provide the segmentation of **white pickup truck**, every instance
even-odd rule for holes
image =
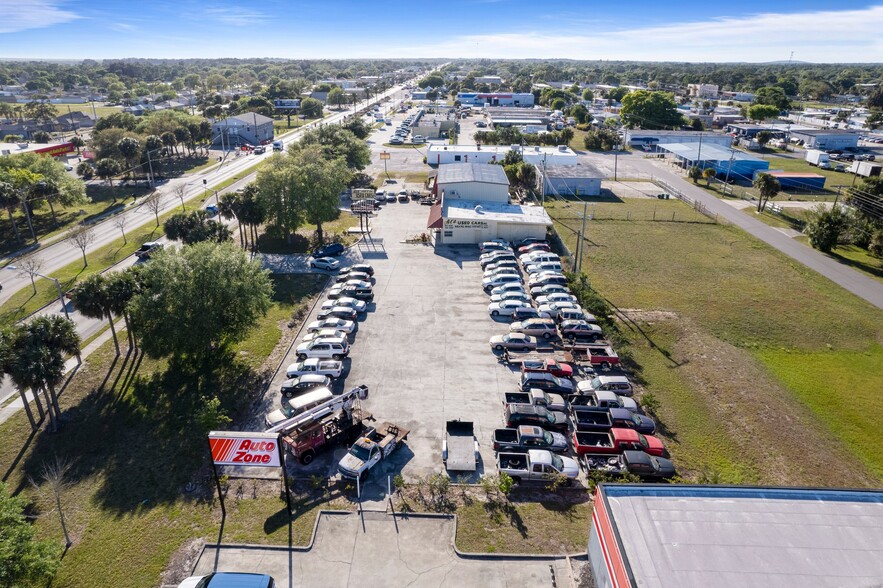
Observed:
[[[338,465],[338,472],[345,478],[364,480],[369,470],[395,451],[407,437],[409,431],[391,423],[385,422],[375,428],[371,428],[353,443],[348,452],[340,461]]]
[[[307,358],[309,359],[289,365],[286,371],[287,378],[293,378],[304,375],[311,374],[323,375],[335,378],[339,378],[343,370],[343,362],[336,360],[325,360],[317,358]]]
[[[504,472],[510,476],[517,485],[526,482],[549,482],[557,476],[563,476],[567,478],[568,486],[579,476],[579,465],[575,460],[569,457],[556,455],[547,450],[530,450],[526,453],[511,453],[501,452],[497,454],[498,472]]]

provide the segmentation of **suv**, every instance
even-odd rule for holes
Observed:
[[[298,346],[296,350],[297,357],[301,361],[308,358],[332,359],[339,360],[349,355],[349,344],[346,338],[341,337],[339,338],[321,338]]]
[[[521,391],[529,391],[533,388],[539,389],[548,392],[566,395],[573,394],[575,390],[573,382],[567,379],[557,377],[547,372],[527,372],[522,374],[520,385]]]
[[[135,252],[135,256],[140,259],[149,260],[152,253],[159,251],[163,249],[163,244],[159,242],[153,241],[155,242],[146,242]]]
[[[547,319],[538,318],[536,319],[530,319],[523,322],[515,322],[510,325],[510,332],[520,332],[528,335],[542,337],[545,339],[549,339],[553,337],[557,337],[557,330],[555,321]]]
[[[312,255],[313,258],[328,257],[337,256],[343,253],[347,249],[340,243],[332,243],[323,246],[314,251]]]
[[[515,428],[523,425],[538,426],[548,430],[557,431],[566,433],[568,428],[567,418],[565,413],[556,411],[550,411],[544,407],[525,404],[507,404],[504,413],[505,426],[508,428]]]

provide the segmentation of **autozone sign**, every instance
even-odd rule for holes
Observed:
[[[272,434],[225,432],[213,432],[209,432],[209,441],[213,462],[217,465],[228,465],[270,467],[281,467],[279,452],[278,437]]]

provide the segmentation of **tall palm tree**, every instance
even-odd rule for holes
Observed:
[[[119,151],[125,159],[127,164],[130,177],[134,177],[134,162],[140,152],[141,146],[140,141],[133,137],[125,137],[118,142],[117,147]]]
[[[4,208],[8,213],[15,235],[16,241],[20,244],[22,240],[14,215],[14,210],[20,203],[18,194],[12,184],[5,182],[0,182],[0,208]]]
[[[117,355],[121,354],[114,324],[114,319],[111,309],[111,302],[108,291],[106,279],[103,274],[93,274],[78,284],[72,293],[72,300],[74,305],[85,317],[98,319],[105,318],[109,321]]]
[[[13,343],[17,333],[11,329],[0,328],[0,374],[11,374],[13,356]],[[37,430],[38,422],[34,417],[26,392],[27,388],[23,386],[17,386],[28,419],[33,430]],[[38,397],[35,394],[34,398],[40,414],[40,420],[44,418],[44,413]]]
[[[13,343],[13,358],[8,369],[13,381],[19,388],[29,388],[35,392],[42,391],[46,399],[51,431],[57,431],[60,414],[56,391],[56,386],[61,382],[64,372],[65,355],[79,355],[80,339],[73,322],[58,315],[39,316],[21,328]]]
[[[132,326],[127,308],[128,304],[134,296],[139,291],[139,286],[133,271],[128,271],[112,272],[107,276],[105,289],[108,301],[109,309],[112,313],[123,316],[126,326],[127,335],[130,349],[135,349],[135,341]]]
[[[245,248],[245,244],[243,230],[243,224],[239,219],[239,214],[241,210],[239,194],[235,192],[232,192],[221,195],[218,203],[220,216],[227,220],[236,218],[239,232],[241,248]]]
[[[239,214],[239,220],[247,225],[251,232],[252,247],[256,245],[257,237],[257,227],[263,223],[266,219],[266,214],[257,197],[257,188],[253,183],[243,188],[240,194],[241,210]]]
[[[778,179],[767,173],[762,173],[757,176],[753,182],[753,187],[758,190],[759,194],[757,212],[763,212],[769,200],[777,195],[781,189],[781,185]]]
[[[34,196],[46,200],[50,208],[50,209],[54,227],[58,227],[57,215],[55,211],[53,202],[58,195],[58,187],[52,180],[42,179],[36,183],[33,190]]]

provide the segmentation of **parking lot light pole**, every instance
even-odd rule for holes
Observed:
[[[64,296],[59,280],[55,278],[41,274],[37,272],[32,272],[33,274],[52,281],[55,283],[57,290],[59,301],[61,303],[66,319],[70,320],[70,318],[64,298]],[[12,270],[16,270],[19,268],[14,265],[8,265],[5,269]]]

